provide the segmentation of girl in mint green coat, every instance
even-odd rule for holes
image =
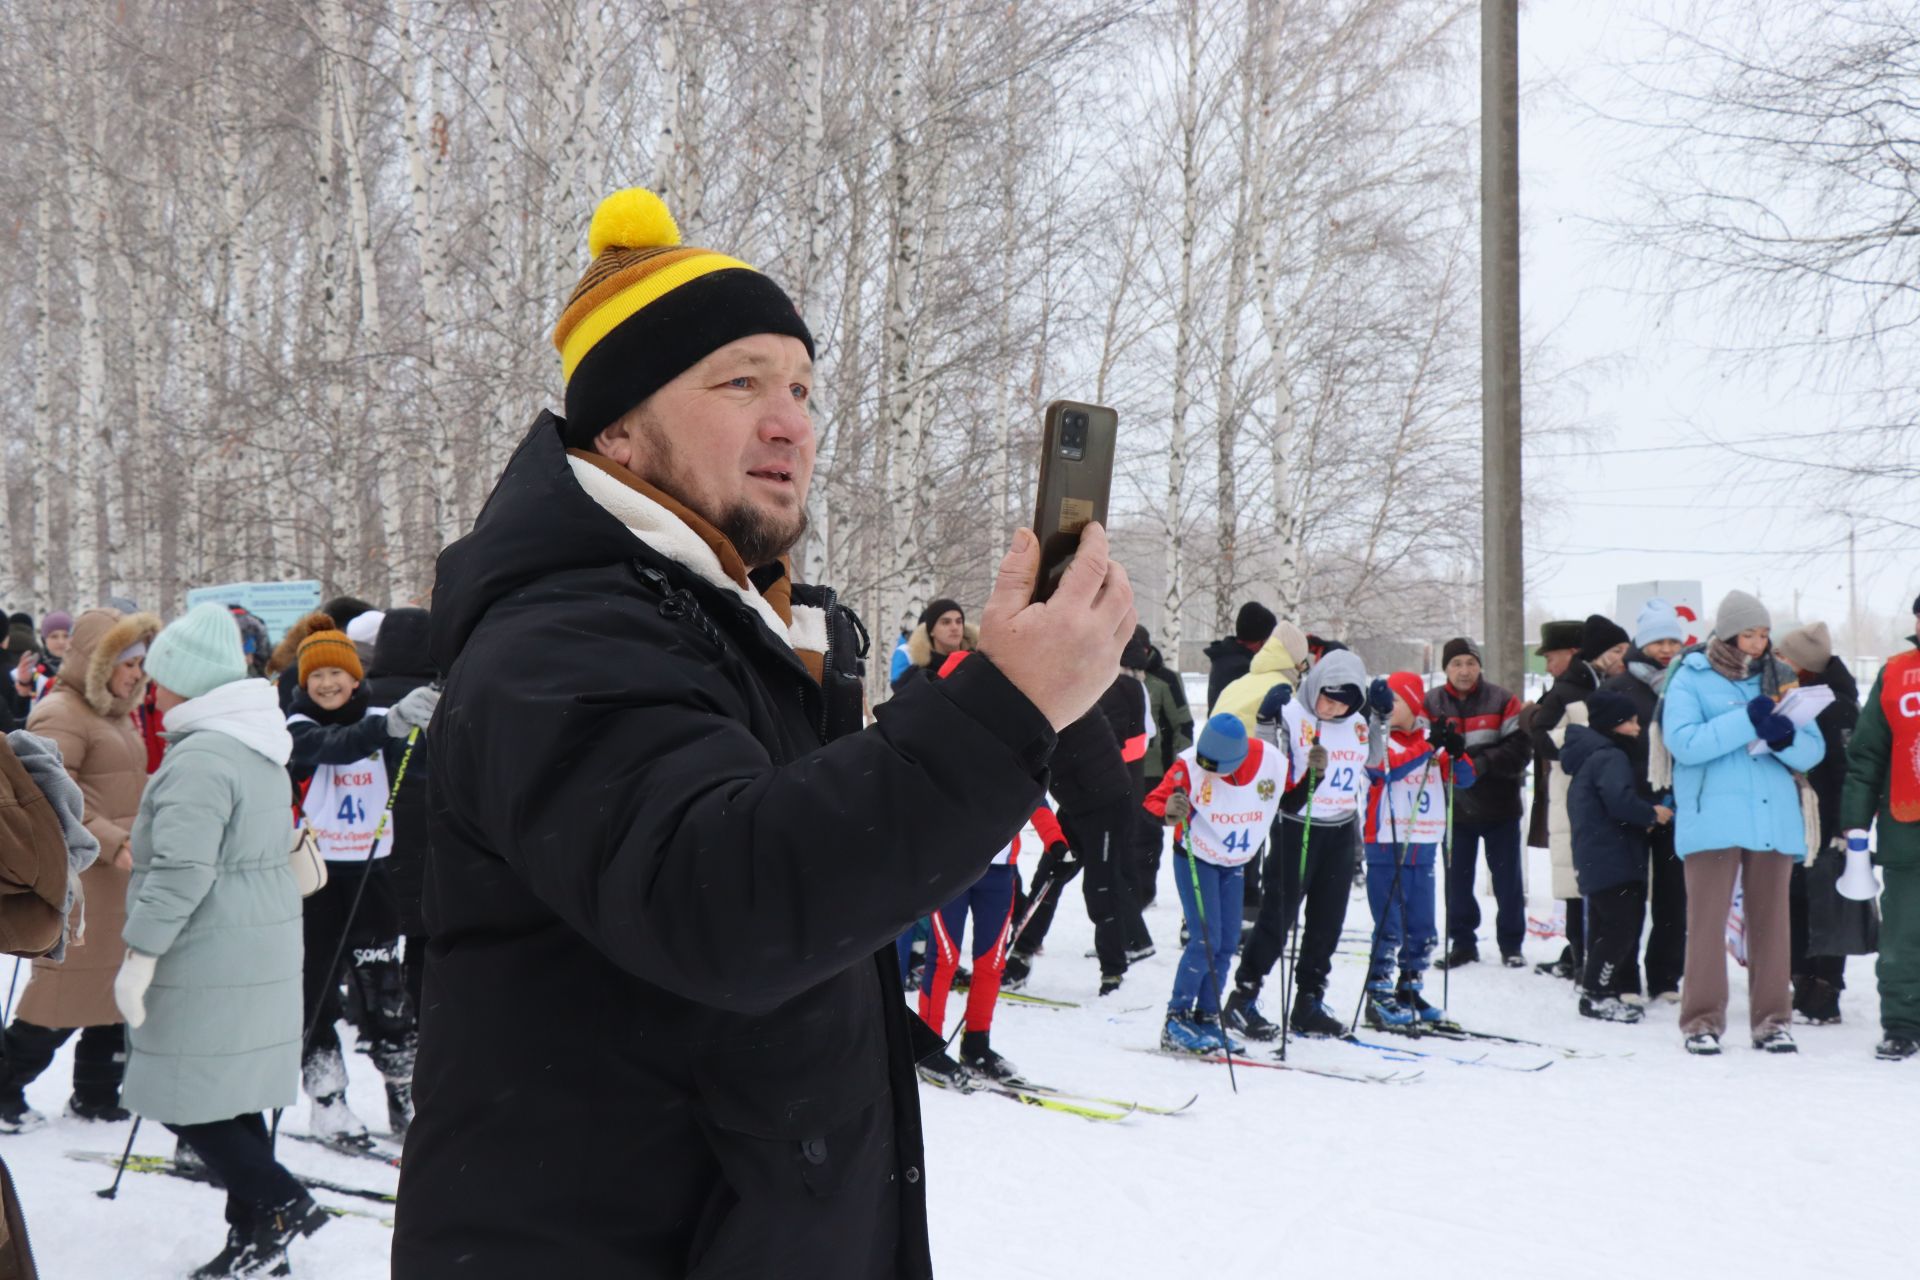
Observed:
[[[224,607],[204,604],[161,632],[147,656],[170,746],[145,790],[131,834],[133,869],[122,936],[128,948],[114,991],[130,1032],[124,1105],[170,1129],[216,1173],[227,1189],[228,1246],[194,1277],[267,1274],[286,1262],[287,1244],[328,1220],[299,1182],[274,1160],[262,1111],[297,1100],[302,961],[301,901],[289,864],[292,829],[284,769],[292,746],[272,685],[247,676],[239,629]]]

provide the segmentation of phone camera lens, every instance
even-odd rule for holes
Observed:
[[[1068,411],[1062,415],[1060,448],[1063,456],[1076,460],[1084,457],[1088,436],[1089,419],[1086,413],[1079,411]]]

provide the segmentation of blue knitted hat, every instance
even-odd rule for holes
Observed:
[[[1247,731],[1243,723],[1235,714],[1222,712],[1211,717],[1202,728],[1195,746],[1196,761],[1202,768],[1214,773],[1229,774],[1239,767],[1248,753]]]
[[[1675,607],[1667,601],[1656,597],[1646,601],[1637,618],[1633,640],[1635,647],[1642,647],[1660,640],[1685,641],[1686,633]]]
[[[186,699],[196,698],[226,684],[245,679],[249,674],[243,650],[239,626],[225,605],[209,602],[198,605],[162,630],[150,646],[146,659],[146,671],[156,684]]]

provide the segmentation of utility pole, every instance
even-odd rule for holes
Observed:
[[[1483,464],[1482,486],[1485,655],[1490,679],[1512,690],[1524,687],[1524,577],[1522,523],[1522,455],[1519,226],[1517,0],[1482,0],[1481,210],[1482,218]]]
[[[1858,634],[1859,620],[1857,601],[1857,572],[1855,538],[1855,525],[1850,521],[1848,539],[1848,627],[1846,659],[1850,662],[1855,661],[1861,650]]]

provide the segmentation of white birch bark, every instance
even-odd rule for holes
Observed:
[[[888,484],[890,514],[894,525],[888,549],[890,564],[885,577],[894,595],[893,617],[916,612],[926,603],[916,578],[921,570],[919,486],[915,471],[921,456],[920,400],[917,394],[918,369],[912,321],[913,300],[921,266],[920,149],[908,126],[908,4],[901,0],[894,10],[897,36],[888,89],[888,117],[891,161],[888,179],[890,232],[890,284],[886,317],[887,369],[887,412],[885,432],[890,444]]]
[[[496,370],[512,369],[516,352],[508,337],[510,295],[516,269],[509,187],[509,171],[512,149],[512,123],[509,109],[508,74],[511,46],[508,0],[488,0],[486,7],[486,40],[488,71],[485,104],[487,137],[485,155],[485,253],[482,284],[486,303],[486,330]],[[488,476],[495,473],[510,444],[512,418],[498,393],[486,407]],[[468,512],[463,509],[456,523],[464,527]]]
[[[1179,124],[1181,175],[1181,215],[1177,234],[1179,247],[1179,280],[1174,323],[1175,333],[1171,427],[1168,453],[1166,579],[1162,628],[1164,651],[1178,659],[1182,634],[1180,610],[1184,599],[1180,578],[1184,540],[1183,520],[1187,459],[1187,421],[1192,405],[1191,385],[1197,309],[1194,286],[1194,259],[1199,227],[1200,146],[1201,128],[1198,99],[1201,59],[1198,0],[1187,0],[1185,26],[1187,61],[1180,93]]]
[[[68,535],[73,576],[71,587],[75,605],[86,606],[100,599],[113,571],[105,556],[110,553],[109,512],[103,508],[102,495],[107,487],[108,453],[104,446],[107,379],[101,263],[103,224],[106,217],[105,182],[100,170],[100,145],[104,140],[104,95],[88,91],[81,95],[88,104],[83,121],[87,136],[66,138],[69,199],[75,220],[72,259],[79,310],[78,356],[73,455],[78,472],[71,477]],[[84,23],[77,32],[78,48],[72,50],[76,83],[99,89],[98,28]]]
[[[427,86],[427,110],[433,107],[431,67],[423,57],[413,31],[417,0],[395,0],[402,137],[407,156],[410,223],[419,273],[421,301],[419,349],[424,371],[424,429],[404,432],[408,503],[419,515],[422,535],[435,547],[458,537],[455,518],[455,478],[456,438],[446,397],[446,366],[440,331],[451,318],[445,251],[436,221],[437,197],[449,147],[446,120],[434,110],[430,128],[422,131],[420,86]]]

